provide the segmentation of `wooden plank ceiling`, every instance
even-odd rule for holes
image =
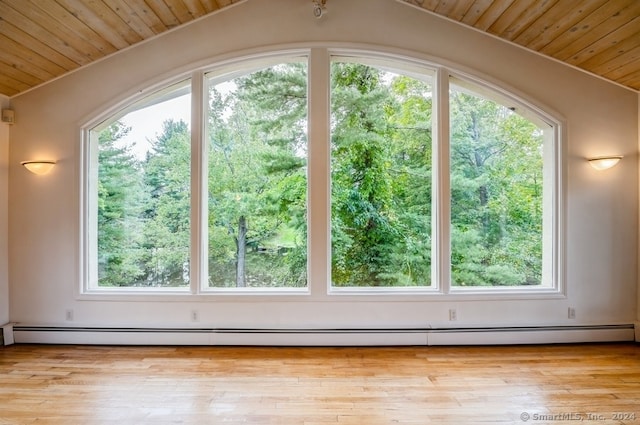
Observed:
[[[640,0],[401,0],[453,20],[486,32],[556,59],[640,92]]]
[[[0,0],[0,95],[13,96],[122,49],[235,3],[241,0]],[[640,0],[399,0],[425,10],[486,32],[580,68],[640,92]],[[327,0],[327,8],[331,9],[331,2],[344,0]],[[309,2],[311,15],[312,0],[299,0]]]

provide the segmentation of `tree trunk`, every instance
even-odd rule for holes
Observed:
[[[236,245],[237,249],[236,256],[236,287],[246,287],[245,267],[246,259],[246,237],[247,231],[246,220],[244,216],[240,216],[238,223],[238,232],[236,240]]]

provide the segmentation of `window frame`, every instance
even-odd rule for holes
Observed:
[[[307,100],[308,100],[310,79],[309,72],[310,54],[309,50],[296,50],[284,52],[275,52],[255,58],[243,59],[222,66],[203,70],[198,73],[198,80],[202,86],[199,92],[202,97],[201,101],[197,100],[198,107],[202,107],[198,117],[201,121],[201,134],[193,136],[197,139],[192,148],[192,157],[198,156],[197,160],[198,175],[192,175],[194,186],[198,187],[200,196],[196,203],[199,215],[197,223],[198,229],[195,238],[201,254],[197,261],[204,263],[199,266],[200,277],[198,280],[199,284],[191,291],[197,294],[229,296],[230,295],[283,295],[292,296],[299,295],[306,296],[310,295],[309,258],[310,241],[307,233],[307,285],[303,287],[260,287],[228,288],[211,286],[207,285],[209,273],[207,269],[208,255],[208,245],[207,228],[204,224],[208,215],[207,202],[202,202],[208,199],[208,170],[209,148],[206,115],[208,111],[209,89],[212,85],[226,82],[270,67],[285,63],[305,63],[307,67]],[[309,204],[309,166],[309,153],[306,158],[307,178],[307,184],[306,203]],[[309,102],[307,102],[307,127],[309,124]],[[307,153],[310,143],[307,136]]]
[[[172,78],[138,91],[136,95],[130,97],[104,112],[81,127],[81,143],[80,156],[81,160],[80,187],[81,212],[80,216],[81,230],[80,251],[81,255],[80,280],[81,284],[77,295],[92,295],[101,294],[130,295],[154,293],[172,295],[185,295],[193,292],[193,282],[190,275],[190,284],[180,287],[155,287],[151,290],[143,287],[99,287],[98,280],[97,221],[90,217],[97,216],[97,194],[92,190],[96,187],[98,180],[98,135],[93,131],[97,128],[105,128],[130,113],[143,109],[147,106],[159,103],[166,99],[168,94],[175,94],[169,100],[187,93],[191,94],[191,100],[193,105],[193,74],[181,74]],[[191,119],[194,115],[192,106]],[[193,140],[193,130],[190,136]],[[97,238],[94,242],[91,237]]]
[[[78,299],[132,301],[159,299],[169,301],[199,301],[216,299],[228,301],[262,301],[266,300],[351,302],[355,301],[478,300],[558,298],[566,297],[564,278],[565,259],[564,234],[564,154],[565,124],[558,114],[540,106],[528,96],[478,73],[415,54],[398,53],[391,51],[324,46],[277,50],[237,57],[193,70],[136,91],[80,126],[80,222],[81,228],[79,245],[81,264],[76,294]],[[434,90],[433,119],[433,194],[432,287],[334,288],[331,282],[331,262],[330,101],[330,64],[333,57],[360,57],[368,63],[394,63],[393,69],[413,77],[422,70],[431,70]],[[308,145],[307,198],[308,217],[307,266],[307,288],[208,288],[206,284],[207,243],[201,224],[206,216],[206,129],[207,75],[217,74],[218,79],[241,75],[278,60],[307,56],[308,70],[307,141]],[[544,287],[455,287],[451,284],[450,256],[449,153],[449,116],[448,97],[450,78],[459,78],[517,104],[551,127],[551,158],[545,158],[545,172],[551,176],[550,214],[543,214],[544,226],[550,225],[549,234],[545,233],[551,252],[543,262],[543,274],[548,273],[552,284]],[[186,288],[99,288],[90,286],[91,266],[92,233],[97,225],[90,219],[92,190],[98,177],[91,175],[96,165],[92,155],[91,129],[115,117],[148,95],[186,79],[191,79],[191,253],[190,286]]]
[[[551,295],[566,296],[562,269],[564,261],[563,229],[564,225],[563,192],[563,176],[562,172],[563,156],[564,125],[562,120],[536,105],[514,89],[509,90],[470,74],[448,68],[443,68],[446,78],[446,90],[449,91],[452,80],[460,80],[482,91],[475,93],[504,105],[514,105],[519,115],[531,121],[543,131],[543,140],[551,146],[543,150],[543,192],[548,192],[543,194],[543,242],[542,277],[544,283],[539,286],[505,286],[493,287],[471,286],[454,286],[450,275],[446,281],[448,285],[446,292],[453,295],[468,295],[472,296],[521,294],[534,296]],[[447,132],[450,124],[449,120],[450,114],[447,106]],[[447,144],[447,150],[452,139],[448,137],[442,141]],[[443,225],[446,229],[450,246],[450,227]],[[451,270],[450,251],[448,257],[448,270]],[[545,214],[546,209],[551,209],[550,214]],[[450,156],[447,151],[447,167]],[[543,129],[542,125],[547,125],[549,129]],[[448,211],[450,223],[450,207]]]

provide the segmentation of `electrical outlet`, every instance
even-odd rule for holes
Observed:
[[[575,308],[571,307],[569,307],[568,310],[568,319],[575,319],[576,317],[576,313]]]
[[[199,320],[199,314],[197,310],[192,310],[191,313],[191,321],[194,322],[198,322]]]
[[[74,319],[74,311],[71,309],[67,309],[65,313],[65,317],[66,321],[73,321]]]
[[[449,321],[456,321],[457,319],[457,313],[456,309],[449,309]]]

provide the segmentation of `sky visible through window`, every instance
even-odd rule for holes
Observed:
[[[181,96],[134,111],[125,116],[121,120],[126,127],[130,127],[129,133],[120,140],[122,146],[130,146],[137,159],[143,160],[152,146],[152,142],[163,133],[163,123],[168,120],[183,121],[190,127],[191,115],[191,94],[186,94]]]

